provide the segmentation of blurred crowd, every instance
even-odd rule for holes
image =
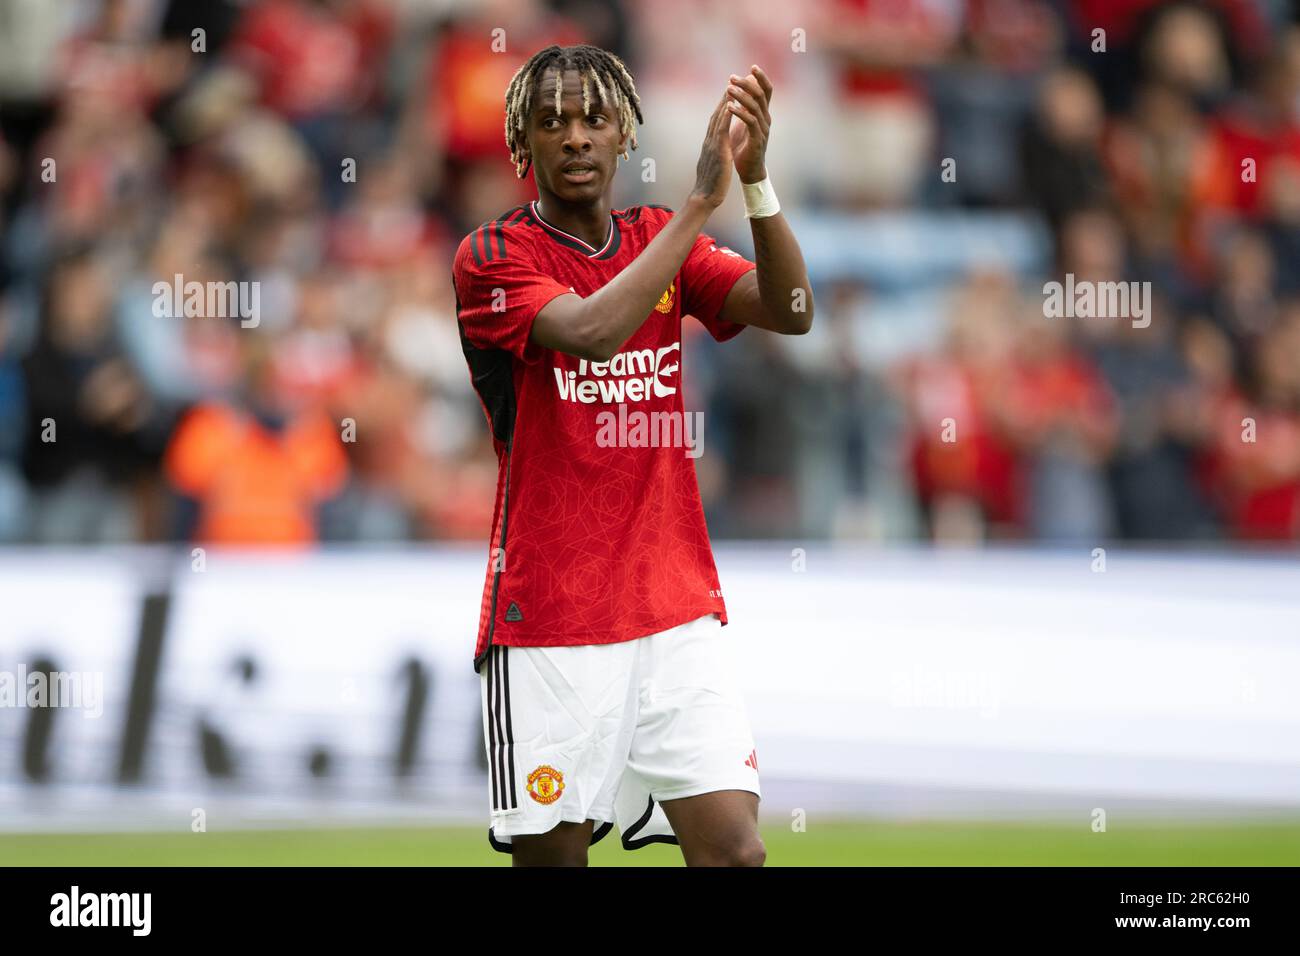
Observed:
[[[1028,214],[1050,245],[1038,270],[999,264],[996,250],[956,273],[926,277],[928,333],[898,336],[900,289],[809,260],[818,307],[813,333],[795,340],[754,332],[719,346],[688,322],[686,403],[707,416],[698,474],[714,536],[1073,541],[1297,540],[1300,528],[1300,30],[1290,5],[1262,0],[1172,3],[1143,0],[753,0],[488,0],[0,0],[0,541],[282,543],[485,538],[494,502],[497,463],[457,336],[449,261],[462,235],[536,192],[516,178],[502,139],[504,88],[526,57],[547,44],[593,43],[620,54],[636,78],[646,119],[639,150],[616,184],[616,203],[680,203],[689,188],[708,113],[731,73],[760,62],[775,82],[770,170],[797,233],[831,217],[869,222]],[[1047,317],[1043,287],[1068,275],[1076,282],[1151,282],[1151,321]],[[257,325],[159,307],[154,283],[256,281],[261,301]],[[746,252],[748,233],[734,196],[707,229]],[[654,157],[658,176],[635,175]]]

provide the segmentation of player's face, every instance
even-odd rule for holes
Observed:
[[[616,170],[618,157],[625,148],[625,138],[620,135],[617,114],[613,106],[599,102],[595,89],[590,90],[591,99],[590,114],[584,114],[581,79],[576,70],[564,73],[560,114],[555,111],[555,68],[550,68],[544,73],[540,81],[529,123],[528,138],[534,171],[539,186],[570,202],[592,202],[606,193]]]

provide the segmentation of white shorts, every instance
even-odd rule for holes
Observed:
[[[596,821],[591,843],[601,840],[617,821],[623,846],[629,850],[655,842],[678,843],[658,802],[734,788],[760,794],[755,748],[746,712],[734,677],[729,636],[713,614],[647,637],[611,644],[547,647],[492,646],[481,670],[485,746],[489,757],[490,843],[497,850],[510,853],[512,836],[547,832],[562,822]]]

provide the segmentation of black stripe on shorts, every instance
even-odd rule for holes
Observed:
[[[517,810],[517,799],[512,721],[510,707],[508,663],[508,648],[503,645],[495,645],[490,648],[491,657],[488,674],[489,737],[490,769],[492,780],[492,801],[494,810]]]

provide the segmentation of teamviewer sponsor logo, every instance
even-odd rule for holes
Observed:
[[[554,368],[559,396],[562,400],[587,404],[612,404],[647,401],[651,398],[662,398],[675,394],[677,387],[672,377],[679,371],[679,361],[669,361],[669,356],[680,351],[680,342],[657,349],[630,350],[618,353],[607,362],[590,362],[582,358],[576,371]]]
[[[73,885],[69,893],[57,893],[51,897],[50,924],[55,927],[130,927],[134,936],[148,936],[151,931],[151,893],[82,893],[77,885]]]

